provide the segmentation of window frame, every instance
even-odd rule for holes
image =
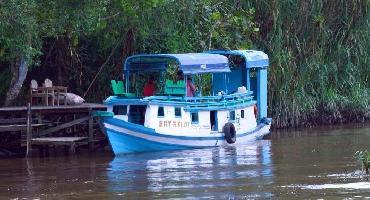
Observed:
[[[116,115],[127,115],[128,113],[128,105],[113,105],[112,110],[115,116]],[[120,110],[120,109],[121,106],[121,109],[124,108],[122,113],[119,112],[123,110]],[[116,108],[117,110],[114,109]]]
[[[192,125],[193,124],[199,124],[199,113],[197,112],[191,112],[190,115]],[[196,120],[194,120],[193,116],[196,116]]]
[[[174,114],[176,118],[181,118],[182,116],[181,108],[179,107],[174,107]],[[178,110],[178,112],[175,111]],[[178,114],[180,115],[177,115]]]
[[[235,121],[236,117],[235,115],[236,113],[234,109],[233,111],[229,111],[229,121]],[[233,116],[233,118],[231,117]],[[233,115],[232,114],[233,112]]]
[[[158,118],[164,118],[165,114],[164,111],[164,107],[162,106],[158,106],[157,115]],[[160,110],[162,110],[163,114],[161,116],[160,114]]]

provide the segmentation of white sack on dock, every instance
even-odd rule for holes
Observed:
[[[75,94],[71,93],[66,93],[66,101],[68,105],[77,105],[82,104],[85,100],[81,97]]]

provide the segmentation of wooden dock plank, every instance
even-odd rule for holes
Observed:
[[[26,130],[27,128],[27,124],[19,124],[17,125],[0,125],[0,132],[19,131]],[[38,127],[43,126],[46,124],[32,124],[32,127]]]
[[[37,111],[51,111],[58,112],[56,111],[77,110],[86,110],[86,112],[88,112],[90,108],[94,110],[100,110],[108,108],[106,106],[102,104],[92,103],[82,103],[84,104],[76,105],[70,105],[50,106],[32,106],[31,108],[32,112]],[[25,112],[27,111],[27,107],[25,106],[21,106],[17,107],[0,107],[0,113],[9,112]]]
[[[4,125],[15,124],[26,124],[27,122],[27,118],[12,118],[10,119],[0,119],[0,124],[6,124]]]
[[[44,137],[42,138],[32,138],[32,144],[37,144],[54,143],[64,143],[62,144],[68,143],[68,144],[72,142],[76,142],[88,139],[88,137]]]
[[[79,124],[85,121],[90,119],[92,117],[88,116],[86,117],[80,118],[70,122],[65,123],[55,127],[50,128],[46,130],[40,132],[39,135],[42,136],[50,134],[66,128]]]
[[[89,139],[87,138],[89,137],[47,137],[43,138],[35,138],[31,139],[31,145],[62,145],[69,146],[69,150],[72,154],[73,153],[76,151],[77,143],[75,142],[78,142]]]

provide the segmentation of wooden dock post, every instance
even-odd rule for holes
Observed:
[[[93,115],[92,110],[93,109],[89,108],[89,114],[88,129],[88,137],[89,147],[89,151],[92,152],[94,148],[94,143],[93,139],[94,141],[93,130]]]
[[[29,157],[31,149],[32,132],[32,122],[31,107],[30,103],[28,103],[27,108],[27,134],[26,138],[27,142],[26,146],[27,144],[26,156]]]

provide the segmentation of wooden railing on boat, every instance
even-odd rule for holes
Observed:
[[[189,112],[193,111],[202,110],[215,110],[234,109],[251,105],[256,104],[256,101],[254,101],[252,96],[253,92],[247,92],[245,93],[237,93],[225,95],[212,96],[196,97],[187,97],[165,96],[153,96],[145,98],[142,101],[149,103],[152,102],[158,104],[170,105],[179,106],[183,106],[185,111],[189,111]]]

